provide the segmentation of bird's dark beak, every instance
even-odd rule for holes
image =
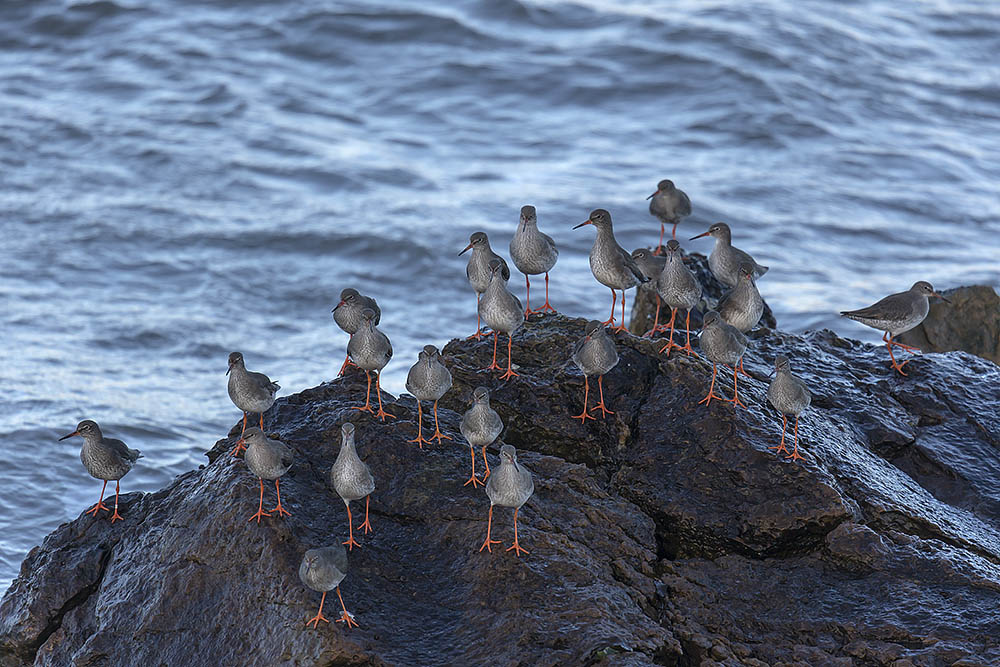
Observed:
[[[59,441],[62,441],[74,436],[80,435],[79,431],[75,431],[60,438],[59,437]]]
[[[459,256],[463,254],[467,251],[473,247],[473,243],[471,243],[465,247],[459,254]]]
[[[589,225],[593,224],[592,221],[588,219],[588,220],[577,225],[572,228],[576,229],[586,225]]]
[[[941,299],[943,301],[949,304],[951,304],[950,300],[949,300],[940,294],[936,292],[931,293],[937,297]]]
[[[772,377],[776,374],[777,366],[775,366],[768,375],[768,377]]]
[[[228,375],[230,372],[232,368],[232,365],[229,365],[225,374]]]
[[[338,308],[344,305],[345,305],[346,302],[343,300],[341,300],[335,307],[331,312],[335,312]]]
[[[710,235],[710,232],[707,231],[694,237],[690,237],[692,238],[688,240],[695,240]]]
[[[657,191],[647,197],[646,200],[648,200],[659,194],[659,190],[657,190]]]

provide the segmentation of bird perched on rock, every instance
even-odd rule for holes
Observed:
[[[452,385],[452,377],[450,371],[441,361],[440,353],[434,345],[426,345],[418,355],[418,360],[409,370],[406,382],[406,390],[416,398],[418,410],[418,432],[416,438],[407,442],[417,443],[421,450],[424,443],[430,444],[431,440],[437,438],[439,445],[442,439],[451,439],[451,437],[442,434],[439,429],[437,411],[438,400],[445,394]],[[435,432],[430,439],[424,439],[422,435],[422,411],[421,400],[434,400],[434,406]]]
[[[749,262],[742,262],[739,268],[739,281],[737,285],[720,299],[717,305],[717,309],[722,319],[743,333],[747,333],[757,325],[763,313],[764,307],[763,301],[755,283],[753,268]],[[737,370],[745,375],[750,376],[743,370],[742,357]]]
[[[517,269],[525,275],[526,283],[526,301],[525,316],[535,313],[548,311],[557,312],[549,303],[548,293],[549,273],[557,261],[559,252],[552,238],[538,230],[536,212],[534,206],[522,206],[519,224],[509,246],[510,255]],[[544,305],[535,311],[530,308],[530,275],[536,275],[545,273],[546,296]]]
[[[81,436],[84,440],[80,455],[81,460],[88,473],[93,477],[104,481],[98,503],[84,513],[96,516],[100,510],[110,511],[108,507],[102,503],[108,481],[116,481],[114,512],[110,518],[111,522],[124,519],[118,512],[119,480],[127,474],[142,455],[139,451],[128,448],[121,440],[104,437],[98,424],[90,419],[79,422],[75,431],[58,439],[62,441],[75,436]]]
[[[339,304],[332,309],[333,316],[336,323],[340,328],[351,336],[358,330],[362,323],[361,312],[367,307],[375,312],[374,325],[379,325],[381,312],[374,298],[362,295],[355,289],[348,288],[341,291]],[[337,376],[342,376],[348,366],[353,364],[350,360],[350,356],[346,355],[345,360]]]
[[[479,303],[478,308],[481,318],[493,330],[494,340],[493,360],[487,370],[503,370],[496,362],[497,341],[500,332],[508,334],[508,365],[505,373],[499,378],[503,380],[519,375],[512,371],[511,349],[512,345],[512,334],[525,320],[522,306],[518,298],[508,291],[506,279],[501,275],[506,266],[498,259],[492,259],[489,264],[491,275],[490,282]]]
[[[783,444],[789,416],[795,416],[794,430],[795,440],[794,450],[787,458],[794,460],[804,458],[797,452],[797,433],[799,414],[809,407],[811,400],[811,395],[804,381],[792,374],[788,358],[780,354],[775,361],[775,376],[767,389],[767,398],[771,405],[782,414],[783,427],[780,445],[769,449],[776,449],[778,454],[789,452]]]
[[[676,228],[682,218],[692,214],[692,209],[690,200],[684,192],[676,187],[671,180],[663,179],[657,185],[657,190],[646,199],[650,200],[649,212],[661,222],[661,232],[656,251],[658,255],[663,244],[664,224],[672,224],[672,238],[676,238]]]
[[[474,489],[477,484],[486,485],[476,477],[475,466],[475,447],[481,447],[483,459],[486,467],[486,473],[483,479],[487,479],[491,474],[486,453],[487,447],[499,437],[504,427],[501,417],[490,405],[490,397],[489,390],[485,387],[477,387],[473,393],[473,405],[464,413],[460,426],[461,433],[469,444],[472,462],[472,469],[470,478],[463,486],[473,483]]]
[[[711,310],[705,314],[700,342],[700,346],[704,354],[713,364],[713,374],[709,392],[707,396],[698,403],[709,405],[712,398],[732,403],[746,408],[745,404],[739,401],[736,366],[744,354],[747,347],[747,338],[740,331],[723,321],[717,311]],[[722,396],[714,394],[714,384],[717,372],[717,367],[719,363],[733,367],[734,373],[734,398],[725,400]]]
[[[495,259],[501,263],[500,276],[506,284],[510,277],[510,272],[505,260],[494,252],[491,248],[487,234],[483,232],[475,232],[470,237],[470,243],[458,254],[461,255],[471,249],[472,251],[466,270],[468,280],[477,294],[477,328],[476,333],[469,337],[479,340],[483,334],[481,328],[479,302],[489,286],[492,275],[489,266],[490,262]]]
[[[233,403],[243,411],[243,424],[240,438],[231,454],[236,457],[245,448],[244,439],[248,413],[258,413],[260,417],[260,428],[263,429],[263,414],[274,404],[276,393],[280,388],[277,382],[272,381],[262,373],[249,371],[245,368],[243,355],[239,352],[233,352],[229,355],[228,364],[228,393]]]
[[[625,332],[625,290],[639,283],[649,282],[633,259],[617,242],[614,236],[611,216],[609,212],[603,209],[594,209],[587,220],[577,225],[573,229],[592,224],[597,230],[596,238],[589,255],[589,262],[593,274],[598,281],[612,290],[613,298],[611,317],[603,324],[612,324],[612,330]],[[616,289],[622,291],[622,321],[618,327],[613,326],[614,320],[614,308],[617,300]]]
[[[893,337],[910,330],[920,324],[928,314],[929,306],[928,297],[935,296],[950,304],[946,298],[934,291],[930,282],[918,281],[907,291],[890,295],[868,307],[851,311],[842,311],[841,315],[862,323],[868,326],[884,332],[883,339],[887,346],[891,360],[891,366],[903,375],[907,375],[902,369],[908,361],[898,364],[891,349],[895,346],[912,352],[920,349],[893,341]]]
[[[755,277],[763,276],[767,271],[769,267],[760,265],[746,252],[732,246],[732,236],[730,228],[726,223],[719,222],[711,225],[708,231],[691,238],[693,240],[707,236],[712,236],[715,240],[715,244],[709,256],[709,267],[715,277],[726,286],[731,288],[736,286],[739,281],[739,266],[743,263],[748,263],[754,267]]]
[[[348,342],[348,354],[360,368],[365,371],[367,380],[366,401],[365,406],[357,406],[352,409],[369,412],[383,421],[387,417],[396,418],[383,410],[380,387],[380,377],[381,371],[392,357],[392,349],[391,344],[387,336],[376,328],[375,322],[376,316],[375,311],[369,308],[364,308],[361,314],[362,324]],[[379,404],[379,408],[377,412],[372,408],[370,401],[371,375],[372,370],[376,373],[376,391]]]
[[[653,327],[643,337],[652,337],[663,328],[658,322],[658,317],[662,302],[656,291],[656,281],[664,267],[666,258],[655,254],[646,248],[638,248],[632,252],[631,256],[649,282],[640,284],[638,289],[652,294],[656,300],[656,307]]]
[[[594,375],[598,376],[598,383],[601,401],[590,410],[601,409],[603,416],[615,413],[606,408],[603,396],[602,380],[604,375],[617,365],[619,358],[614,341],[608,336],[603,323],[593,320],[587,323],[584,337],[577,342],[572,353],[572,360],[585,376],[585,397],[583,411],[578,415],[571,417],[581,419],[581,425],[587,419],[596,419],[589,414],[587,406],[589,394],[589,377]]]
[[[491,545],[501,543],[491,539],[492,508],[496,505],[514,508],[514,544],[505,551],[515,550],[517,555],[530,553],[519,545],[517,526],[518,509],[532,496],[534,490],[531,472],[518,463],[515,448],[509,445],[502,445],[500,452],[501,464],[490,477],[485,489],[490,501],[487,536],[479,551],[486,549],[492,553]]]
[[[702,288],[697,279],[688,267],[684,264],[679,243],[674,238],[667,242],[664,268],[656,280],[657,295],[671,308],[671,318],[668,326],[669,330],[669,342],[660,349],[659,353],[666,351],[668,358],[671,348],[683,349],[690,356],[693,352],[690,343],[690,317],[691,309],[696,307],[701,300]],[[676,311],[681,308],[686,309],[686,342],[684,347],[674,343],[672,339],[675,325]]]
[[[365,521],[359,526],[359,530],[363,529],[366,534],[372,530],[369,520],[369,505],[370,495],[375,489],[375,482],[369,467],[358,456],[355,445],[355,426],[351,423],[345,423],[342,427],[342,441],[339,453],[330,471],[330,483],[344,502],[347,509],[349,524],[349,540],[343,543],[351,549],[355,546],[361,546],[353,539],[353,521],[349,505],[350,501],[366,498]]]
[[[352,614],[346,610],[339,589],[339,585],[345,577],[348,567],[346,551],[342,545],[334,545],[326,547],[307,550],[304,555],[299,570],[299,576],[302,583],[312,590],[318,592],[322,592],[320,609],[316,615],[307,621],[306,626],[317,628],[320,621],[329,622],[322,614],[326,593],[331,590],[336,589],[339,600],[342,606],[342,615],[336,622],[344,622],[347,627],[359,627]]]
[[[280,441],[268,438],[262,430],[256,427],[251,427],[244,433],[247,446],[244,459],[251,472],[260,479],[260,496],[258,512],[248,520],[256,519],[259,524],[261,517],[268,517],[274,512],[278,513],[279,518],[283,515],[292,515],[282,506],[280,494],[280,479],[290,468],[293,462],[293,455],[291,450]],[[277,505],[269,511],[265,512],[262,508],[265,479],[274,480],[276,489]]]

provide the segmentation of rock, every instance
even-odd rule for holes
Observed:
[[[701,328],[703,314],[716,306],[718,301],[728,289],[713,276],[708,266],[707,256],[698,253],[684,254],[685,262],[694,273],[705,292],[700,309],[691,311],[692,341],[695,332]],[[656,293],[649,282],[636,289],[630,318],[629,331],[640,336],[652,329],[655,319],[657,300]],[[758,326],[773,329],[777,326],[775,317],[765,300],[763,314]],[[669,323],[670,307],[662,306],[660,314],[660,323]],[[679,319],[674,325],[683,331],[684,321]],[[679,311],[678,318],[685,317],[685,312]]]
[[[929,313],[923,322],[915,328],[899,336],[898,340],[905,344],[915,346],[926,352],[939,352],[963,350],[1000,364],[1000,297],[991,286],[976,285],[945,290],[941,293],[952,302],[948,304],[938,299],[931,299]]]
[[[568,416],[580,411],[584,381],[568,357],[585,321],[537,314],[513,341],[518,377],[504,384],[487,372],[492,342],[452,341],[443,352],[455,382],[439,408],[442,430],[455,439],[420,450],[406,443],[417,427],[414,399],[382,397],[395,419],[383,424],[350,409],[364,395],[364,375],[354,374],[278,400],[265,419],[268,431],[295,449],[296,463],[282,481],[282,497],[292,517],[247,523],[256,506],[257,484],[241,462],[228,457],[238,430],[214,444],[206,466],[180,476],[157,494],[122,496],[124,523],[82,516],[60,527],[29,553],[0,606],[0,665],[66,665],[561,664],[613,665],[942,664],[989,664],[1000,660],[996,601],[1000,588],[1000,368],[965,352],[915,357],[905,378],[890,370],[883,348],[845,340],[827,331],[797,336],[767,329],[756,331],[745,364],[752,377],[740,389],[751,410],[734,411],[729,404],[696,405],[707,389],[711,366],[697,357],[656,355],[657,342],[616,335],[621,361],[604,379],[605,396],[615,415],[582,425]],[[377,479],[371,507],[375,534],[363,537],[340,590],[361,627],[303,627],[320,600],[297,581],[297,567],[305,549],[347,539],[346,511],[326,482],[345,419],[356,422],[358,449]],[[534,474],[536,492],[519,515],[520,541],[531,554],[480,553],[489,505],[484,492],[465,487],[470,455],[457,429],[478,385],[487,385],[507,428],[501,439],[519,449],[519,458]],[[776,354],[789,355],[796,373],[810,384],[815,399],[800,423],[801,466],[774,457],[782,421],[765,403],[766,377]],[[493,536],[510,545],[513,513],[497,508]],[[327,599],[328,617],[338,606]]]

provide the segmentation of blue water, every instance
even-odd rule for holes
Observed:
[[[879,335],[835,315],[926,278],[939,288],[974,283],[1000,284],[1000,197],[1000,8],[994,3],[800,2],[564,2],[488,0],[431,8],[425,2],[40,2],[0,4],[0,230],[3,239],[0,431],[6,456],[0,470],[0,587],[12,579],[25,552],[55,526],[95,503],[100,484],[86,475],[78,460],[79,441],[55,442],[85,416],[147,455],[124,481],[124,491],[153,490],[204,461],[202,453],[240,416],[226,395],[226,356],[236,348],[290,393],[334,377],[348,341],[329,312],[345,285],[377,297],[397,355],[385,372],[385,387],[397,393],[420,346],[473,332],[476,304],[458,255],[473,230],[486,230],[504,255],[522,204],[536,205],[541,226],[563,250],[552,276],[552,303],[567,314],[607,317],[609,291],[594,281],[586,261],[594,230],[570,230],[598,205],[612,211],[620,243],[629,248],[652,244],[660,231],[644,202],[660,178],[670,177],[691,196],[695,214],[678,230],[684,240],[722,219],[734,227],[735,243],[772,268],[759,287],[785,330],[825,327],[871,341]],[[700,239],[684,246],[707,253],[711,243]]]

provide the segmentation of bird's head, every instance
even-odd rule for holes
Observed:
[[[475,232],[470,237],[470,243],[458,254],[461,255],[469,250],[474,248],[478,249],[488,247],[489,243],[487,234],[483,232]]]
[[[931,284],[925,281],[918,281],[911,286],[910,291],[930,297],[931,296],[937,297],[950,304],[951,302],[940,294],[935,291]]]
[[[85,438],[94,437],[100,437],[101,433],[100,429],[97,423],[91,420],[84,420],[79,423],[75,431],[59,438],[60,442],[74,436],[81,436]]]
[[[599,228],[610,228],[612,224],[610,213],[604,209],[595,209],[590,214],[587,220],[575,226],[574,229],[587,225],[593,225]]]
[[[243,365],[244,361],[242,353],[237,351],[229,354],[228,361],[228,368],[226,373],[227,375],[231,372],[234,367]]]

